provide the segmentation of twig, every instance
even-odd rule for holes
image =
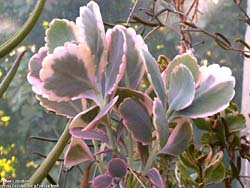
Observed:
[[[131,10],[126,22],[126,26],[128,26],[128,22],[129,23],[132,16],[139,1],[140,0],[136,0]]]

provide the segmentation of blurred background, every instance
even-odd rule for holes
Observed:
[[[44,37],[46,29],[53,18],[64,18],[74,21],[79,14],[79,7],[85,5],[89,1],[85,0],[47,0],[46,6],[39,21],[25,40],[13,51],[7,56],[0,59],[0,81],[5,75],[20,51],[26,48],[27,52],[23,59],[21,65],[15,78],[4,96],[0,101],[0,179],[11,177],[15,179],[27,179],[34,171],[43,159],[43,155],[46,155],[51,149],[55,143],[31,139],[30,136],[39,136],[57,139],[64,128],[66,124],[66,119],[44,110],[39,104],[26,79],[28,63],[29,59],[40,47],[44,46]],[[213,33],[217,32],[222,33],[229,39],[233,41],[236,37],[244,38],[245,24],[239,20],[240,12],[238,8],[233,2],[233,0],[202,0],[199,6],[202,14],[199,14],[197,25]],[[214,41],[203,34],[198,32],[192,34],[193,43],[199,43],[194,48],[195,55],[200,63],[207,64],[217,63],[231,68],[237,81],[236,86],[236,95],[234,100],[240,107],[241,101],[243,58],[238,52],[226,51],[219,47]],[[10,1],[0,0],[0,44],[9,39],[22,25],[26,21],[34,7],[37,0],[12,0]],[[171,59],[178,54],[179,36],[176,31],[179,23],[176,18],[170,16],[166,27],[159,30],[148,37],[146,41],[152,54],[157,58],[159,54],[164,54]],[[126,21],[130,10],[135,0],[97,0],[100,6],[104,22],[108,24],[120,23]],[[66,173],[67,179],[76,178],[70,183],[80,181],[79,176],[74,174],[82,174],[81,170],[77,169],[63,169],[64,171],[70,170],[70,173]],[[149,7],[151,2],[148,0],[141,0],[136,7]],[[50,175],[56,177],[61,164],[60,161]],[[140,32],[140,26],[135,24],[130,25]],[[137,14],[143,18],[146,15],[139,12]]]

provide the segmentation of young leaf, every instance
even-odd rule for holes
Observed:
[[[196,86],[199,80],[200,75],[199,70],[199,66],[196,59],[192,54],[187,52],[188,53],[180,54],[182,55],[177,55],[168,65],[166,70],[165,70],[163,74],[165,78],[164,80],[166,89],[168,90],[169,87],[171,74],[174,68],[178,65],[182,64],[186,66],[191,72],[194,80],[196,84]]]
[[[227,126],[229,133],[237,132],[245,128],[246,128],[246,121],[244,115],[240,114],[236,114],[238,115],[229,115],[225,117],[226,123],[227,121]]]
[[[235,83],[235,78],[231,74],[231,70],[226,67],[220,67],[216,64],[205,67],[201,67],[201,81],[199,86],[196,91],[195,98],[190,106],[180,111],[173,115],[175,117],[179,116],[183,116],[193,118],[201,118],[205,117],[210,116],[223,110],[229,106],[229,103],[232,99],[235,93],[234,89]]]
[[[43,96],[37,95],[36,94],[36,98],[40,101],[40,105],[47,109],[47,110],[55,112],[56,114],[65,116],[68,118],[72,118],[76,116],[78,114],[86,109],[85,104],[83,104],[87,101],[84,99],[72,100],[65,102],[61,102],[49,101],[48,99],[41,97]]]
[[[176,66],[175,67],[171,73],[170,82],[168,93],[168,102],[169,106],[168,108],[168,112],[177,111],[182,109],[190,105],[191,104],[195,94],[195,83],[192,74],[188,68],[185,65],[181,64]]]
[[[151,168],[153,169],[148,170],[145,174],[149,179],[154,186],[154,187],[159,188],[164,188],[165,186],[165,184],[159,172],[156,168]]]
[[[47,56],[48,50],[48,48],[47,47],[43,47],[39,49],[38,53],[32,56],[29,62],[28,68],[29,70],[29,74],[28,72],[27,78],[28,82],[32,85],[32,89],[36,94],[41,95],[42,95],[42,81],[39,74],[41,69],[42,69],[42,63],[43,59]]]
[[[94,178],[93,182],[92,183],[93,188],[110,188],[112,184],[112,177],[109,175],[107,175],[103,174],[105,175],[100,175]]]
[[[141,81],[145,71],[142,60],[140,52],[143,49],[147,49],[147,47],[143,40],[141,36],[137,35],[134,29],[130,28],[121,27],[121,28],[124,32],[126,37],[127,49],[126,58],[127,60],[125,72],[123,78],[120,83],[121,86],[132,88],[134,89],[138,87],[138,86]]]
[[[159,153],[171,155],[175,156],[178,155],[184,151],[187,145],[188,145],[192,138],[192,126],[190,121],[191,120],[182,118],[178,121],[176,126],[173,130],[168,139],[167,143],[164,147]]]
[[[144,144],[150,144],[152,140],[151,120],[149,115],[146,109],[142,104],[131,98],[126,98],[121,104],[119,107],[119,111],[122,117],[123,121],[123,123],[131,133],[135,140],[136,140],[143,143]]]
[[[115,90],[123,75],[125,70],[126,64],[126,58],[127,48],[125,35],[121,27],[122,26],[117,26],[112,29],[109,29],[106,34],[108,42],[108,50],[109,48],[108,57],[108,63],[107,68],[105,72],[105,93],[104,91],[105,96],[109,95],[113,91]]]
[[[148,78],[152,85],[156,94],[161,101],[164,107],[165,107],[166,98],[165,93],[164,85],[162,80],[160,71],[157,65],[156,61],[150,53],[144,50],[142,52],[143,62],[147,72]]]
[[[153,120],[156,131],[156,135],[158,140],[159,140],[160,146],[160,148],[163,148],[165,145],[167,141],[169,134],[168,120],[167,120],[166,116],[166,112],[161,102],[158,98],[156,98],[154,99],[153,108]]]
[[[88,6],[80,7],[80,15],[81,16],[76,19],[76,25],[79,27],[80,31],[80,42],[85,43],[88,47],[90,49],[91,53],[94,58],[94,61],[96,69],[96,75],[100,83],[101,75],[103,73],[107,63],[106,59],[107,57],[107,42],[106,40],[104,27],[100,11],[98,4],[93,1],[91,1],[86,5]]]
[[[47,48],[48,46],[49,52],[49,53],[53,53],[53,52],[56,47],[63,46],[67,42],[75,41],[79,41],[79,29],[75,24],[74,22],[66,20],[67,19],[55,19],[49,24],[49,28],[46,31],[46,35],[45,39]]]
[[[74,166],[86,161],[90,160],[94,160],[94,159],[91,152],[88,147],[88,146],[82,139],[76,138],[72,138],[71,141],[70,145],[68,147],[64,157],[64,164],[67,168],[68,167]]]
[[[117,177],[122,178],[126,176],[127,172],[127,165],[123,160],[118,158],[115,158],[111,160],[108,165],[108,170],[109,174],[113,177]]]
[[[95,66],[91,55],[89,49],[85,45],[81,44],[77,45],[73,44],[69,44],[64,47],[57,47],[53,53],[44,58],[41,71],[40,69],[40,77],[43,83],[42,96],[52,101],[56,101],[58,102],[78,99],[84,97],[92,99],[98,102],[96,99],[95,93],[101,92],[97,90],[95,82]]]

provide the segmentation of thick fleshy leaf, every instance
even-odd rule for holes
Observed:
[[[124,99],[129,97],[134,99],[135,100],[136,100],[144,105],[149,113],[150,115],[152,112],[153,103],[151,99],[148,95],[147,95],[140,91],[128,88],[122,87],[118,87],[116,91],[116,95],[120,96],[116,104],[117,107],[122,103]]]
[[[76,127],[75,128],[71,128],[70,130],[70,134],[74,137],[81,138],[85,140],[96,140],[104,142],[108,142],[108,139],[105,132],[101,131],[100,129],[96,129],[84,131],[80,130],[83,128]]]
[[[126,176],[127,172],[127,165],[123,160],[118,158],[115,158],[113,159],[109,162],[108,169],[109,174],[113,177],[117,177],[122,178]]]
[[[188,68],[184,65],[180,64],[173,69],[171,73],[170,82],[168,93],[168,102],[169,106],[168,109],[168,113],[169,113],[183,109],[191,104],[195,94],[195,83],[192,74]]]
[[[165,154],[176,156],[177,155],[184,151],[187,145],[188,145],[192,138],[192,126],[190,121],[191,120],[182,118],[183,119],[179,119],[176,126],[173,130],[168,139],[167,143],[164,147],[160,152],[160,153]]]
[[[153,169],[148,170],[145,174],[149,179],[154,186],[156,188],[164,188],[165,186],[165,184],[159,172],[156,168],[151,168]]]
[[[42,90],[42,96],[50,100],[59,102],[64,101],[73,100],[85,97],[95,100],[95,93],[99,93],[98,92],[95,85],[95,66],[91,55],[89,50],[86,46],[81,44],[77,45],[73,44],[69,44],[64,47],[57,47],[53,53],[44,58],[40,72],[40,77],[44,84]]]
[[[182,116],[193,118],[201,118],[205,117],[210,116],[223,110],[229,106],[229,103],[232,99],[235,93],[234,89],[235,83],[235,78],[231,74],[231,70],[226,67],[220,67],[216,64],[205,67],[201,67],[200,72],[201,70],[201,81],[199,86],[196,91],[195,97],[191,105],[185,109],[181,110],[175,114],[173,114],[173,117]]]
[[[153,120],[156,131],[156,135],[158,140],[159,140],[160,146],[160,148],[163,148],[165,145],[167,141],[169,134],[168,120],[167,120],[166,116],[166,112],[161,102],[158,98],[156,98],[154,99],[153,108]]]
[[[72,100],[65,102],[61,102],[49,101],[48,99],[41,97],[43,96],[37,95],[36,98],[40,101],[40,105],[44,107],[48,110],[56,113],[56,114],[65,116],[68,118],[72,118],[76,116],[79,113],[86,109],[85,105],[86,101],[85,99]]]
[[[107,114],[112,108],[114,106],[118,99],[118,96],[117,96],[111,100],[108,104],[104,106],[102,110],[92,118],[88,118],[88,121],[86,121],[86,114],[88,113],[84,112],[79,114],[72,120],[70,127],[70,129],[75,127],[79,127],[84,128],[81,130],[85,131],[93,129]],[[96,110],[94,107],[93,109],[94,113]]]
[[[32,85],[32,89],[36,94],[41,95],[42,93],[42,85],[43,85],[39,75],[40,71],[42,68],[42,63],[43,59],[47,56],[48,50],[48,48],[47,47],[43,47],[39,49],[38,53],[32,56],[29,62],[29,72],[27,76],[27,78],[28,82]]]
[[[243,114],[238,114],[236,115],[228,115],[225,117],[226,123],[227,121],[227,126],[229,133],[237,132],[245,128],[246,128],[246,122],[245,118]]]
[[[142,54],[143,58],[143,62],[145,66],[149,81],[150,81],[153,87],[156,94],[161,101],[164,107],[165,107],[166,98],[165,93],[164,85],[162,79],[160,71],[157,65],[156,61],[150,53],[144,50],[143,50]]]
[[[106,59],[107,57],[107,42],[106,40],[104,27],[100,11],[98,4],[93,1],[92,1],[87,4],[87,6],[80,7],[80,15],[81,16],[76,19],[76,23],[80,30],[80,42],[84,43],[88,46],[90,50],[92,55],[93,55],[96,69],[96,74],[99,81],[100,81],[101,75],[104,71],[105,67],[107,63]]]
[[[179,55],[177,55],[168,65],[166,70],[164,71],[163,75],[166,88],[168,91],[170,81],[171,73],[176,66],[182,64],[186,66],[191,72],[193,77],[196,84],[197,85],[199,81],[200,75],[199,70],[199,66],[197,62],[197,59],[189,52]]]
[[[138,154],[139,154],[142,165],[143,168],[145,166],[149,156],[149,146],[147,145],[143,145],[141,142],[137,142],[137,146]]]
[[[124,73],[126,65],[126,59],[127,47],[125,35],[123,31],[121,26],[118,25],[113,28],[108,30],[106,36],[107,36],[109,53],[108,51],[108,64],[105,73],[105,88],[104,95],[106,96],[116,89]]]
[[[144,144],[150,144],[152,140],[152,132],[150,115],[144,105],[137,101],[131,98],[126,98],[121,104],[119,107],[119,111],[122,117],[123,121],[123,123],[131,133],[135,140],[143,143]]]
[[[224,179],[226,174],[226,170],[223,163],[223,154],[221,151],[215,155],[210,162],[206,168],[205,166],[205,170],[204,181],[205,183],[212,182],[220,182]]]
[[[135,30],[132,28],[128,28],[122,27],[126,37],[127,47],[128,45],[126,56],[127,61],[124,75],[120,83],[121,86],[132,88],[134,89],[137,88],[141,81],[145,71],[142,60],[140,52],[143,49],[147,50],[147,47],[143,40],[141,36],[136,34]]]
[[[110,188],[112,184],[112,177],[109,175],[100,175],[96,177],[95,177],[92,183],[93,188]]]
[[[49,28],[46,31],[46,35],[45,39],[47,47],[48,47],[49,53],[53,53],[53,52],[56,47],[63,46],[67,42],[75,41],[79,41],[79,29],[74,22],[66,20],[67,19],[55,19],[49,24]]]
[[[72,138],[71,141],[70,145],[68,147],[64,157],[64,164],[67,168],[68,167],[74,166],[86,161],[90,160],[94,160],[94,159],[91,152],[88,147],[88,146],[82,139],[76,138]]]

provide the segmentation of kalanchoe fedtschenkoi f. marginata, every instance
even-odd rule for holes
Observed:
[[[134,144],[135,142],[141,162],[142,176],[147,177],[148,183],[161,187],[165,186],[160,173],[153,165],[152,159],[159,155],[167,155],[176,156],[183,152],[192,138],[193,133],[191,119],[196,118],[203,118],[217,113],[223,110],[228,106],[234,95],[235,78],[231,74],[231,69],[217,65],[204,66],[200,67],[192,53],[188,52],[177,56],[169,63],[165,71],[161,74],[156,62],[148,50],[141,36],[137,35],[134,29],[117,25],[105,32],[99,7],[95,2],[91,1],[88,5],[80,8],[80,16],[76,19],[76,23],[63,19],[56,19],[51,22],[46,32],[45,45],[30,59],[29,66],[28,80],[41,105],[53,112],[73,119],[70,125],[71,141],[65,154],[64,163],[68,167],[76,165],[86,161],[95,161],[100,154],[104,155],[108,152],[113,158],[108,164],[104,161],[97,161],[106,164],[108,170],[100,169],[104,174],[94,177],[93,186],[98,188],[123,185],[123,179],[127,178],[129,173],[128,169],[133,170]],[[141,84],[145,73],[153,89],[152,98],[144,92]],[[88,147],[84,140],[91,140],[100,145],[100,149],[94,151]],[[169,132],[169,123],[176,125]],[[127,161],[117,158],[117,156],[127,157]],[[117,178],[113,172],[122,173]],[[132,141],[127,140],[128,135],[131,136]],[[129,152],[127,147],[132,147]],[[103,156],[98,158],[103,160]]]

